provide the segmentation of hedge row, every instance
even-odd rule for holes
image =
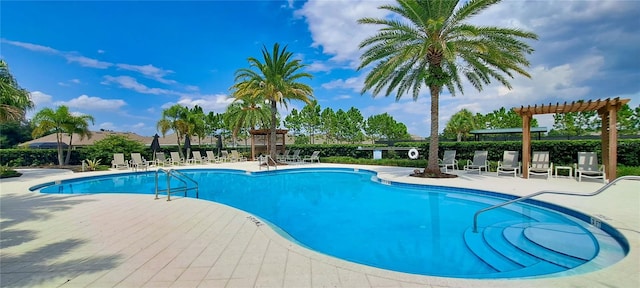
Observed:
[[[552,141],[542,140],[540,141],[532,141],[532,151],[549,151],[551,160],[556,165],[567,165],[577,162],[577,151],[596,151],[601,158],[601,142],[597,140]],[[505,150],[521,151],[521,141],[512,141],[498,142],[488,141],[486,142],[444,142],[439,144],[439,159],[443,156],[444,150],[456,150],[456,158],[461,161],[473,158],[474,150],[488,150],[488,161],[500,161]],[[53,149],[38,150],[34,149],[0,149],[0,165],[17,166],[30,166],[47,165],[57,163],[57,151]],[[310,155],[318,149],[321,157],[335,157],[372,158],[372,151],[358,150],[358,147],[369,147],[382,145],[336,144],[307,144],[303,145],[290,145],[286,147],[292,150],[301,149],[300,155]],[[618,164],[626,166],[640,166],[640,140],[634,139],[618,140]],[[425,160],[428,149],[428,143],[404,142],[398,142],[395,147],[416,147],[420,152],[420,158]],[[87,155],[82,149],[72,151],[70,165],[79,165],[83,159],[87,159]],[[398,151],[394,152],[385,152],[382,158],[408,158],[406,151]],[[151,159],[152,151],[140,151],[146,159]],[[248,157],[250,152],[246,149],[238,149]],[[212,150],[212,148],[203,148],[193,147],[193,150]],[[111,159],[102,159],[101,163],[106,164],[110,163]],[[177,150],[163,149],[165,153]]]

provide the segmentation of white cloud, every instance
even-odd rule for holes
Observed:
[[[78,97],[67,101],[61,101],[54,103],[57,105],[65,105],[72,108],[80,108],[88,110],[117,110],[126,105],[125,101],[118,99],[105,99],[98,97],[93,97],[85,95],[82,95]]]
[[[203,108],[204,112],[207,113],[212,110],[215,113],[223,113],[227,108],[233,101],[234,99],[229,97],[223,94],[217,94],[215,95],[200,95],[182,96],[180,100],[177,101],[177,103],[171,103],[173,102],[163,104],[161,108],[165,109],[177,104],[191,108],[197,105]]]
[[[52,96],[44,93],[40,91],[32,91],[34,92],[30,92],[30,96],[36,107],[44,106],[45,105],[51,103],[52,99]]]
[[[320,86],[327,90],[336,89],[349,89],[355,92],[359,93],[364,86],[364,78],[367,76],[361,72],[357,77],[353,77],[345,79],[337,79],[323,84]]]
[[[303,7],[295,12],[294,15],[304,18],[308,25],[313,41],[312,47],[321,47],[324,54],[333,55],[331,61],[340,63],[346,61],[353,69],[359,65],[359,57],[361,53],[358,48],[361,41],[370,36],[375,35],[378,28],[373,25],[362,25],[357,23],[357,20],[367,17],[382,18],[387,14],[385,10],[378,9],[378,7],[384,4],[390,3],[390,1],[348,0],[336,0],[332,1],[314,0],[310,0],[305,3]]]
[[[137,72],[142,74],[148,77],[164,84],[173,84],[177,82],[173,80],[164,79],[165,76],[174,72],[170,70],[165,70],[154,66],[150,64],[146,65],[137,65],[125,64],[121,63],[116,65],[119,69],[127,70]]]
[[[87,67],[102,69],[105,69],[112,66],[114,64],[107,62],[99,61],[99,60],[77,55],[71,54],[65,54],[65,58],[70,62],[74,62],[79,64],[80,66]]]
[[[9,44],[15,46],[21,47],[26,49],[29,50],[37,52],[42,52],[54,54],[58,54],[61,52],[57,50],[50,47],[35,44],[23,42],[6,40],[7,39],[1,39],[0,42]]]
[[[351,99],[352,97],[351,95],[343,94],[341,95],[339,95],[333,98],[335,100],[342,100]]]
[[[99,54],[103,54],[107,52],[106,51],[101,49],[97,50],[98,55]]]
[[[150,88],[145,85],[138,82],[135,78],[128,76],[118,76],[116,77],[108,75],[103,77],[105,80],[100,84],[108,85],[114,83],[118,84],[120,88],[130,89],[140,93],[147,94],[159,95],[164,94],[175,94],[177,93],[169,90],[158,88]]]
[[[101,129],[113,131],[118,131],[117,127],[111,122],[106,122],[96,125]]]

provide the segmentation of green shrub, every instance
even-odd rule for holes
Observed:
[[[12,169],[7,166],[0,166],[0,178],[4,178],[17,177],[21,176],[22,174]]]

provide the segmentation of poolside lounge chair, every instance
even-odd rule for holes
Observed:
[[[156,156],[155,165],[158,166],[170,166],[171,164],[171,163],[170,159],[166,159],[165,153],[163,152],[156,152]]]
[[[172,166],[173,165],[180,165],[185,164],[184,160],[181,158],[179,152],[170,152],[171,157],[170,161]]]
[[[224,150],[221,151],[221,156],[219,158],[221,162],[231,162],[231,159],[229,155],[228,151]]]
[[[608,182],[607,181],[604,168],[604,165],[599,165],[597,155],[595,152],[578,152],[578,163],[574,165],[576,175],[580,183],[582,177],[596,179],[602,178],[604,183]]]
[[[232,150],[230,151],[231,155],[231,158],[232,162],[242,162],[247,161],[247,158],[243,156],[236,150]]]
[[[553,163],[550,162],[549,155],[549,151],[534,151],[532,154],[532,158],[528,168],[528,176],[535,175],[547,175],[547,180],[551,179],[552,172],[553,168]]]
[[[140,153],[131,153],[130,167],[134,170],[136,171],[139,169],[143,169],[146,171],[150,165],[151,161],[147,161],[142,157]]]
[[[503,157],[503,161],[498,161],[498,167],[497,165],[496,175],[500,176],[500,173],[513,173],[515,178],[520,170],[521,164],[518,160],[519,152],[517,151],[504,151]]]
[[[455,159],[456,155],[456,150],[446,150],[443,155],[443,159],[439,159],[439,166],[440,168],[444,167],[444,171],[448,173],[448,167],[451,167],[452,170],[457,170],[458,168],[458,161]]]
[[[215,156],[212,150],[208,150],[207,152],[206,150],[206,161],[209,163],[220,163],[220,161],[219,157]]]
[[[279,161],[284,161],[282,162],[286,161],[288,156],[289,156],[290,152],[289,148],[288,150],[287,148],[283,154],[278,154],[276,160]]]
[[[312,163],[312,162],[317,161],[315,162],[320,163],[319,156],[320,151],[315,151],[309,156],[305,156],[302,160],[303,162],[307,162],[308,161]]]
[[[111,161],[112,165],[112,168],[120,169],[123,168],[127,168],[129,167],[129,163],[125,160],[124,155],[123,153],[114,153],[113,157],[115,158]]]
[[[467,160],[467,164],[462,168],[466,171],[475,171],[477,170],[479,174],[480,174],[483,168],[485,171],[488,171],[488,167],[489,165],[487,159],[488,152],[486,151],[475,151],[474,154],[473,161],[471,161]]]
[[[200,151],[192,151],[192,155],[193,157],[187,161],[191,164],[203,164],[203,158],[205,158],[201,155]]]
[[[298,149],[294,151],[292,155],[287,156],[286,160],[284,161],[289,162],[301,162],[302,160],[299,155],[301,151],[302,150]]]

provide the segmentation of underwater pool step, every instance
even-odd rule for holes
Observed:
[[[464,239],[467,246],[472,252],[484,262],[499,272],[509,271],[521,269],[524,267],[504,256],[493,249],[485,240],[482,232],[474,233],[472,228],[468,228],[464,233]]]
[[[505,257],[518,264],[525,267],[531,266],[541,261],[540,259],[531,255],[516,247],[512,244],[504,237],[503,232],[504,229],[509,226],[522,223],[521,221],[509,221],[495,224],[485,228],[482,233],[486,242],[491,248]]]
[[[524,236],[531,241],[541,246],[553,251],[586,261],[590,260],[596,256],[598,248],[596,243],[591,233],[586,230],[576,226],[571,226],[560,224],[550,224],[539,224],[529,227],[524,230]],[[567,245],[569,243],[572,245]]]
[[[516,224],[505,228],[503,231],[504,238],[513,245],[527,253],[545,261],[564,267],[571,269],[585,263],[587,261],[548,249],[533,242],[526,237],[524,231],[532,225],[528,224]]]

